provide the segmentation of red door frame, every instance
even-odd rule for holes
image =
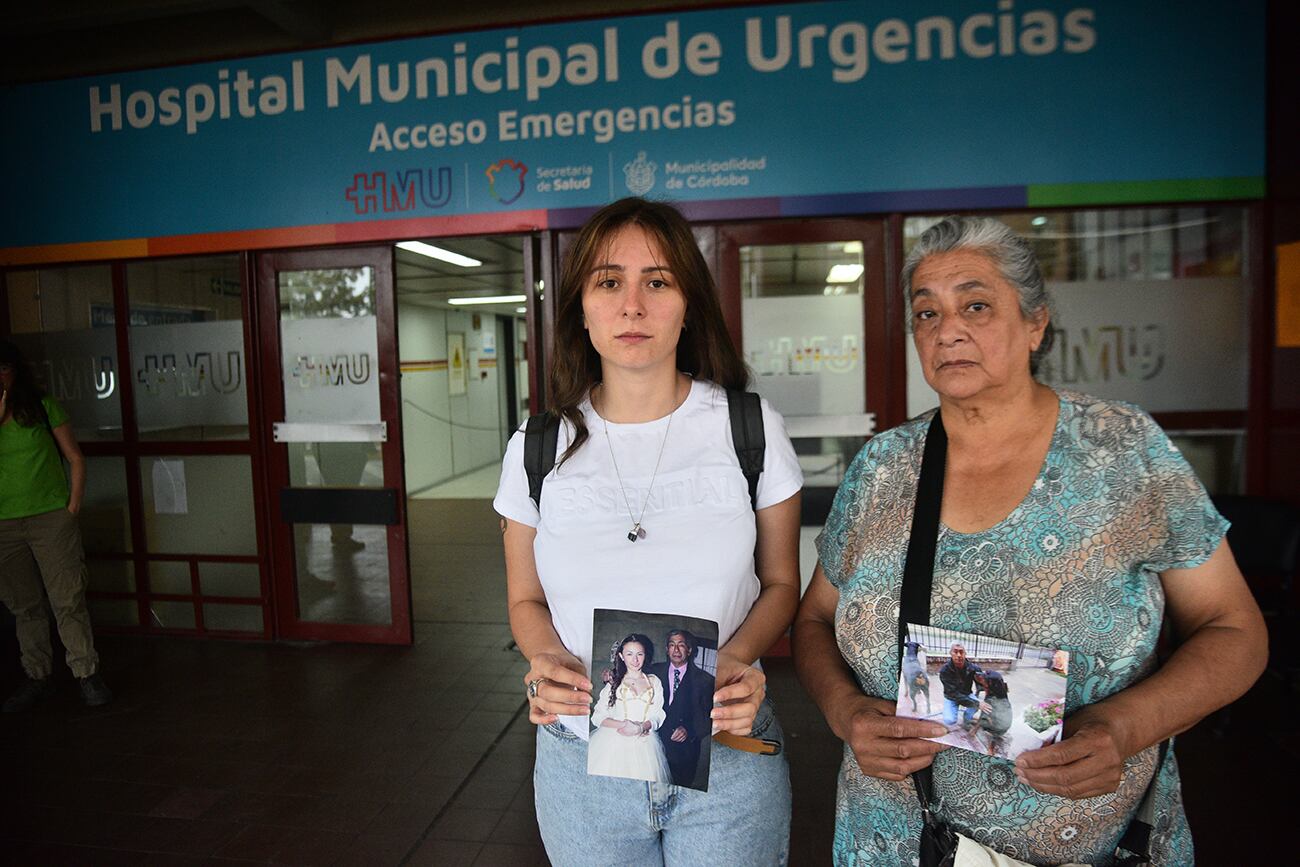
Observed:
[[[526,356],[529,384],[529,413],[542,412],[546,405],[546,379],[544,368],[552,350],[553,319],[558,283],[553,265],[554,258],[552,253],[553,237],[551,232],[533,233],[523,237],[523,276],[526,299],[525,331],[526,337]]]
[[[863,245],[864,283],[863,359],[866,369],[863,411],[876,414],[876,430],[884,430],[906,420],[906,365],[902,309],[896,292],[888,291],[888,275],[894,268],[886,241],[886,219],[826,219],[721,225],[717,227],[716,250],[720,301],[728,328],[737,347],[743,347],[740,248],[744,246],[860,241]]]
[[[401,417],[399,363],[396,326],[393,247],[384,245],[267,252],[257,254],[258,341],[264,381],[262,425],[256,435],[263,444],[265,473],[262,486],[264,500],[268,505],[276,631],[278,638],[412,645],[413,631]],[[298,616],[294,546],[291,526],[282,520],[277,510],[281,490],[290,486],[287,447],[272,440],[272,425],[285,418],[277,275],[278,271],[372,267],[375,287],[381,420],[387,423],[388,437],[381,447],[384,463],[384,487],[396,490],[398,522],[387,528],[391,609],[391,625],[336,624],[301,621]]]
[[[128,260],[93,260],[0,270],[0,335],[11,336],[7,274],[19,271],[103,266],[109,268],[114,316],[115,354],[121,423],[120,439],[88,440],[79,444],[85,456],[122,459],[131,544],[127,551],[88,551],[86,559],[129,563],[134,589],[122,590],[87,589],[88,599],[133,601],[137,609],[136,625],[95,625],[95,631],[107,634],[154,633],[260,641],[274,637],[266,538],[268,508],[259,495],[252,502],[255,520],[256,552],[239,555],[192,552],[156,553],[147,549],[140,464],[154,457],[248,455],[255,488],[264,474],[262,446],[254,431],[259,423],[260,381],[253,375],[259,368],[254,355],[256,326],[251,294],[252,276],[248,253],[215,254],[239,256],[244,359],[250,431],[249,440],[141,440],[135,412],[135,387],[130,343],[129,288],[127,282]],[[258,566],[261,577],[258,596],[224,596],[204,594],[200,581],[201,563],[238,563]],[[258,632],[214,629],[205,624],[204,605],[209,602],[261,608],[263,627]],[[190,593],[155,592],[150,585],[150,562],[179,562],[188,565]],[[194,627],[156,626],[150,610],[153,601],[190,603],[194,609]],[[153,257],[150,261],[190,257]]]

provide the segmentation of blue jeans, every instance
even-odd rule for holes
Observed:
[[[970,721],[978,709],[977,707],[971,707],[959,705],[954,701],[945,697],[943,701],[943,720],[946,725],[951,726],[957,723],[959,710],[960,711],[963,725]]]
[[[547,726],[538,728],[534,784],[537,819],[548,857],[555,867],[610,865],[625,867],[732,864],[783,867],[788,858],[791,799],[788,766],[784,756],[764,756],[738,751],[713,742],[708,792],[634,780],[586,775],[586,743],[561,727]],[[755,722],[754,735],[784,741],[783,734],[768,702],[763,703]]]

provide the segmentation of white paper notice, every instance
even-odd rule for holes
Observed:
[[[152,474],[155,514],[187,514],[188,508],[184,461],[180,459],[160,459],[153,461]]]

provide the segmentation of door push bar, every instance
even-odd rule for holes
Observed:
[[[273,424],[273,440],[280,443],[301,442],[388,442],[387,422],[381,421],[361,423],[300,423],[278,422]]]

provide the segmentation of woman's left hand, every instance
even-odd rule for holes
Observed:
[[[1066,735],[1062,741],[1039,749],[1024,752],[1016,760],[1016,777],[1041,792],[1077,800],[1115,792],[1121,781],[1125,757],[1119,733],[1103,714],[1091,708],[1082,708],[1066,721]]]
[[[716,684],[724,684],[714,694],[714,708],[711,713],[713,724],[713,732],[726,731],[739,736],[748,736],[752,730],[757,713],[766,692],[764,673],[720,650],[717,659]]]

